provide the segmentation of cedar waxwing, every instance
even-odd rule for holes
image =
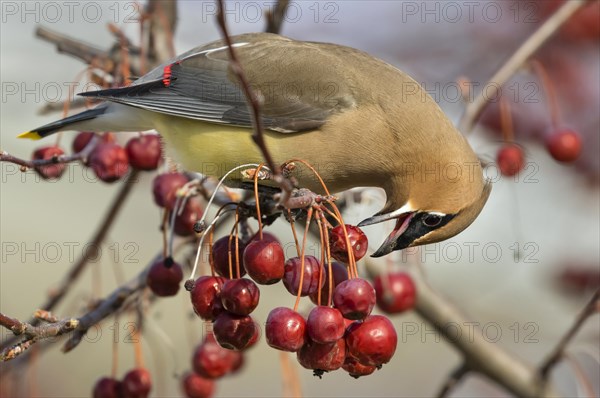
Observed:
[[[355,187],[379,187],[385,190],[388,200],[380,212],[358,225],[363,226],[396,219],[393,231],[373,256],[378,257],[403,248],[442,241],[454,236],[470,225],[481,211],[490,193],[491,185],[484,179],[481,163],[466,140],[457,130],[430,96],[413,79],[394,67],[359,50],[333,44],[296,41],[275,34],[255,33],[231,37],[236,52],[254,92],[261,98],[266,144],[278,165],[292,158],[305,159],[317,169],[332,193]],[[94,108],[20,135],[34,140],[63,130],[104,131],[138,131],[155,129],[161,134],[171,155],[188,170],[220,176],[239,164],[262,162],[262,156],[251,138],[251,113],[237,79],[229,64],[228,49],[222,39],[195,48],[156,68],[127,87],[88,92],[81,95],[107,101]],[[312,174],[298,171],[295,175],[300,185],[316,192],[323,191]]]

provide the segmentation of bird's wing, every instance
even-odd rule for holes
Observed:
[[[351,87],[335,73],[337,58],[315,44],[295,41],[274,35],[262,34],[234,36],[236,53],[253,90],[262,100],[261,113],[265,128],[282,132],[296,132],[318,128],[332,115],[356,106]],[[252,127],[251,113],[237,79],[230,66],[227,46],[221,40],[194,49],[158,67],[128,87],[83,93],[84,96],[91,96],[165,114],[206,121],[246,127]]]

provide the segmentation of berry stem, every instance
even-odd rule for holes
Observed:
[[[141,342],[141,334],[138,328],[139,323],[138,325],[136,325],[135,331],[133,336],[134,344],[135,366],[138,368],[143,368],[144,366],[143,354]]]
[[[219,181],[215,188],[206,205],[207,210],[212,204],[220,188],[223,184],[225,180],[229,175],[238,170],[246,168],[255,168],[259,166],[256,164],[245,164],[233,168],[226,173]],[[207,216],[208,212],[204,212],[204,213],[199,223],[203,224]]]
[[[340,225],[344,227],[342,229],[346,243],[349,262],[349,278],[351,279],[358,276],[358,272],[354,255],[347,230],[344,223],[343,218],[337,207],[331,200],[326,200],[332,207],[339,219]]]
[[[238,209],[236,209],[235,230],[235,239],[236,237],[235,243],[236,265],[236,276],[238,279],[241,278],[240,266],[239,251],[239,227],[238,229],[239,223],[239,213]]]
[[[327,220],[324,214],[321,210],[318,214],[322,221],[322,226],[325,244],[324,248],[326,252],[326,257],[329,277],[328,282],[328,287],[329,289],[328,294],[327,307],[332,305],[333,278],[332,269],[330,248],[329,243],[329,234],[328,229],[326,224]],[[318,300],[319,305],[321,305],[321,301],[320,296]]]
[[[212,250],[213,249],[209,250],[209,263],[211,271],[211,276],[215,277],[214,258],[213,254]],[[214,235],[214,229],[210,229],[208,245],[211,249],[213,245]]]
[[[510,143],[514,142],[514,133],[512,117],[510,104],[505,97],[500,97],[500,109],[501,127],[503,135],[505,142]]]
[[[307,236],[309,232],[309,229],[312,218],[313,213],[313,209],[312,207],[308,209],[307,218],[303,239],[302,243],[301,256],[301,270],[298,291],[294,307],[294,311],[297,311],[298,306],[300,301],[302,289],[304,278],[305,252]]]
[[[194,263],[193,269],[192,269],[190,277],[187,279],[193,280],[198,267],[199,261],[203,246],[204,240],[206,236],[212,229],[218,221],[221,216],[226,212],[221,210],[225,207],[232,204],[237,206],[237,203],[228,203],[223,205],[211,223],[206,229],[202,235],[199,242]],[[227,211],[231,211],[233,209],[227,209]],[[212,269],[212,263],[211,266]]]
[[[545,68],[541,62],[533,58],[530,62],[534,70],[541,82],[542,88],[549,104],[552,128],[558,129],[561,124],[561,120],[560,109],[554,84],[550,78]]]
[[[290,209],[287,209],[288,215],[288,217],[292,231],[293,236],[297,252],[298,258],[301,255],[299,243],[295,226],[295,222],[292,216],[291,211]]]
[[[327,244],[324,240],[323,225],[320,216],[322,212],[316,209],[315,219],[317,223],[319,231],[320,242],[321,262],[322,266],[325,262],[325,245]],[[317,305],[321,305],[322,282],[323,272],[319,273],[318,287],[319,285],[317,296]]]
[[[169,233],[168,248],[167,255],[172,258],[173,254],[173,243],[175,236],[175,225],[176,217],[181,215],[186,205],[189,198],[193,193],[192,187],[196,185],[197,181],[192,180],[183,185],[176,193],[176,199],[174,207],[171,213]]]
[[[163,244],[163,258],[166,258],[168,255],[168,231],[167,233],[168,228],[167,221],[169,218],[169,210],[165,208],[163,214],[161,225],[162,236]]]
[[[118,328],[113,326],[113,328],[112,354],[111,377],[116,380],[118,368],[118,359],[119,345],[119,341],[117,332]],[[115,324],[114,326],[118,325],[119,319],[118,313],[115,317]]]
[[[254,195],[256,204],[256,208],[258,224],[259,232],[258,230],[259,236],[259,240],[263,240],[263,230],[262,225],[259,199],[258,186],[258,177],[260,170],[264,167],[264,163],[261,163],[255,171],[253,180],[254,182]]]

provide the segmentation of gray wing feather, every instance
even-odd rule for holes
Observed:
[[[222,124],[229,124],[244,127],[252,127],[252,118],[242,90],[232,81],[227,49],[218,41],[191,50],[151,71],[128,87],[89,93],[85,96],[96,96],[106,100],[170,115]],[[253,88],[257,94],[263,96],[262,119],[265,128],[276,131],[289,133],[318,128],[323,124],[331,114],[339,112],[348,107],[348,103],[334,100],[327,104],[294,94],[282,95],[277,86],[278,82],[259,82],[256,88],[251,80]],[[264,62],[273,62],[273,53],[266,41],[248,42],[241,41],[234,44],[249,63],[255,66],[258,59],[270,55],[270,59]],[[167,68],[170,74],[169,84],[163,84]],[[240,36],[240,41],[246,36]],[[294,70],[289,73],[293,76]]]

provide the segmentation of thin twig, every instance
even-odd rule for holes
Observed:
[[[7,361],[15,358],[23,353],[37,341],[51,337],[56,337],[72,331],[79,325],[79,320],[71,318],[59,320],[51,314],[45,311],[38,312],[36,314],[36,319],[42,318],[49,323],[39,326],[33,325],[27,322],[22,322],[16,319],[0,313],[0,325],[12,331],[17,336],[24,336],[23,340],[16,344],[5,348],[0,354],[0,361]]]
[[[103,65],[107,65],[112,62],[108,52],[81,41],[61,34],[43,27],[38,27],[35,33],[37,37],[55,44],[58,52],[68,54],[78,58],[88,64],[90,64],[95,60],[101,60]]]
[[[160,254],[141,272],[134,278],[125,284],[119,287],[106,298],[94,309],[78,319],[79,324],[68,341],[65,344],[62,349],[65,353],[70,351],[80,343],[87,332],[91,327],[97,324],[107,317],[113,314],[132,296],[139,291],[146,287],[146,282],[147,274],[153,262],[163,255]]]
[[[451,373],[444,384],[440,389],[437,395],[438,398],[443,398],[447,397],[462,379],[469,373],[470,369],[467,365],[463,363]]]
[[[25,169],[57,164],[64,164],[77,161],[81,161],[85,162],[95,148],[96,144],[100,142],[100,137],[96,134],[81,151],[70,155],[61,155],[46,159],[28,160],[16,157],[4,151],[0,152],[0,162],[6,162],[16,164]]]
[[[289,0],[278,0],[273,9],[267,12],[266,16],[267,22],[267,26],[265,30],[268,34],[269,33],[279,34],[282,26],[286,11],[289,4]]]
[[[600,288],[594,294],[590,300],[578,315],[573,323],[567,332],[562,338],[552,352],[540,367],[540,374],[543,379],[547,379],[552,368],[560,361],[567,346],[581,328],[585,322],[590,316],[598,311],[598,306],[600,303]]]
[[[223,0],[218,0],[218,5],[217,20],[223,38],[227,46],[230,60],[230,66],[233,72],[239,80],[247,102],[252,110],[252,122],[254,129],[252,139],[259,148],[264,159],[268,167],[272,172],[274,181],[278,183],[282,189],[283,193],[281,203],[285,203],[292,190],[291,182],[282,175],[281,168],[276,166],[264,140],[264,132],[261,114],[261,101],[251,88],[241,64],[235,52],[231,38],[229,34],[225,19]]]
[[[464,134],[471,131],[481,113],[490,99],[495,97],[503,84],[507,82],[514,73],[578,10],[586,4],[589,0],[571,0],[566,2],[535,31],[511,56],[490,79],[488,83],[485,85],[486,89],[481,91],[477,98],[466,107],[465,112],[459,123],[459,130]]]

